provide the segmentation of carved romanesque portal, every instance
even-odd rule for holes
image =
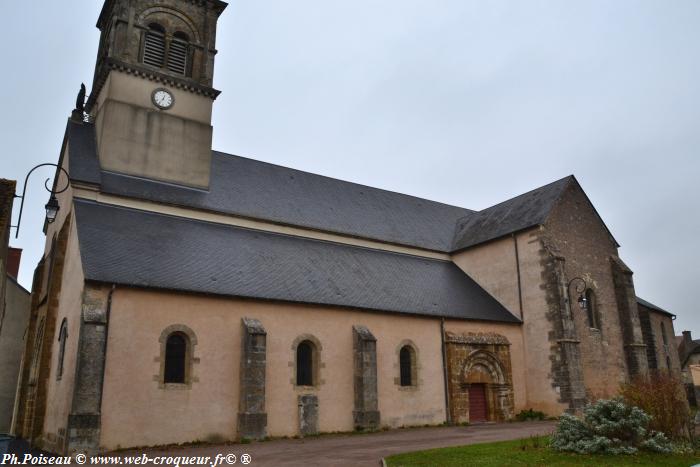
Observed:
[[[447,332],[446,339],[451,419],[455,423],[486,421],[505,421],[513,417],[513,393],[510,354],[510,344],[504,336],[494,334],[472,333],[458,335]]]

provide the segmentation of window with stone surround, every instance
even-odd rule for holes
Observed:
[[[320,386],[323,382],[320,378],[321,360],[321,345],[317,338],[309,334],[305,334],[300,336],[293,342],[292,347],[294,354],[294,361],[289,364],[294,367],[294,372],[292,382],[296,387],[303,388],[311,388]]]
[[[417,348],[413,342],[409,340],[403,340],[397,348],[397,352],[398,374],[395,378],[395,384],[402,389],[413,389],[417,388],[419,384],[418,373],[418,353]]]
[[[400,351],[400,385],[405,387],[406,386],[414,386],[413,367],[413,362],[415,359],[413,349],[407,345],[402,347]]]
[[[596,329],[600,329],[600,326],[595,293],[590,288],[585,291],[587,320],[589,328]]]
[[[169,326],[163,330],[159,339],[160,345],[160,356],[156,358],[160,368],[159,374],[153,377],[158,381],[160,387],[165,389],[170,388],[176,389],[181,388],[185,389],[191,387],[192,383],[199,381],[193,374],[193,365],[199,363],[199,358],[195,358],[195,348],[197,344],[196,334],[187,326],[179,324]]]
[[[173,333],[168,338],[166,344],[164,379],[164,383],[185,383],[185,374],[187,347],[187,340],[186,336],[180,333]]]
[[[297,348],[297,371],[296,384],[299,386],[313,386],[313,355],[314,351],[313,344],[309,341],[302,341]]]

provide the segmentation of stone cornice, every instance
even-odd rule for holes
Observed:
[[[446,343],[466,344],[489,345],[511,345],[506,337],[495,333],[471,333],[457,334],[449,332],[446,332]]]
[[[149,80],[208,97],[215,100],[221,92],[211,87],[193,83],[191,80],[170,76],[161,72],[137,65],[129,64],[113,58],[106,58],[100,70],[97,74],[91,93],[86,105],[86,111],[90,112],[105,82],[110,71],[117,71],[141,77]]]

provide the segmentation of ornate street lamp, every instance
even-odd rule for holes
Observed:
[[[578,282],[577,283],[575,290],[578,295],[577,301],[579,305],[582,310],[587,310],[588,305],[588,301],[586,297],[585,293],[588,288],[588,286],[585,280],[579,277],[575,277],[570,280],[567,286],[567,292],[569,292],[574,282]]]
[[[46,179],[44,186],[51,196],[48,202],[45,206],[46,214],[46,223],[54,223],[60,207],[56,195],[61,193],[67,190],[70,184],[70,180],[68,172],[64,169],[56,164],[50,163],[44,163],[34,166],[28,173],[25,178],[23,190],[21,196],[15,195],[16,198],[21,198],[21,202],[17,225],[11,227],[16,228],[16,238],[18,238],[21,222],[22,214],[28,179],[32,172],[38,168],[45,166],[51,166],[56,167],[59,171],[64,173],[66,177],[66,186],[60,190],[55,190],[49,187],[48,183],[50,178]]]

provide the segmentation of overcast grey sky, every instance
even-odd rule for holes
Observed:
[[[633,270],[638,295],[678,315],[676,330],[690,329],[700,338],[698,295],[700,279],[700,183],[700,2],[695,0],[653,1],[345,0],[233,0],[219,22],[215,87],[223,91],[214,108],[214,149],[474,209],[481,209],[570,174],[574,173],[621,245],[620,254]],[[6,2],[0,44],[4,65],[0,80],[3,101],[0,176],[21,181],[33,164],[57,161],[65,125],[81,81],[90,87],[99,35],[95,25],[102,1],[98,0]],[[27,287],[43,248],[43,180],[52,175],[49,169],[30,178],[20,238],[10,244],[26,249],[19,280]]]

